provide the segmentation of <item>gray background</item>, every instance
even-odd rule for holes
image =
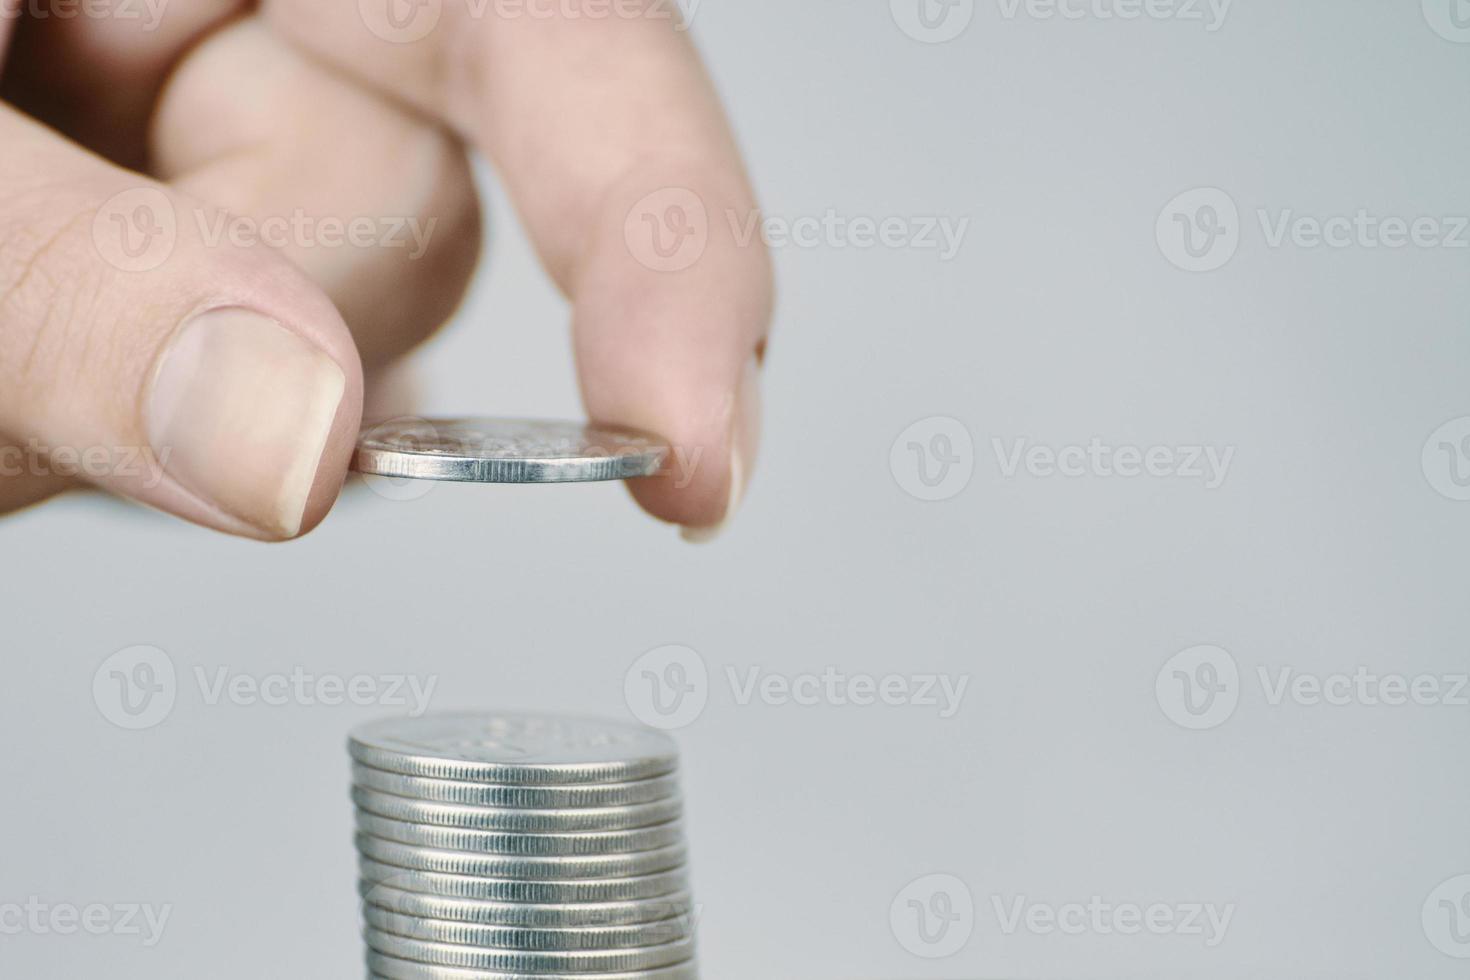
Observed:
[[[359,976],[344,733],[383,708],[204,704],[192,671],[435,674],[440,708],[501,706],[628,716],[623,675],[643,652],[673,642],[699,650],[713,676],[707,711],[678,735],[684,748],[708,977],[1459,977],[1465,969],[1427,939],[1419,911],[1439,883],[1470,870],[1464,747],[1470,708],[1269,705],[1255,671],[1463,673],[1470,507],[1435,492],[1419,461],[1428,434],[1470,410],[1469,250],[1268,247],[1256,214],[1470,214],[1470,50],[1431,31],[1417,1],[1240,0],[1216,33],[1193,21],[1007,18],[997,0],[978,3],[967,31],[947,44],[924,44],[900,32],[884,0],[704,0],[694,19],[772,217],[969,217],[963,250],[947,263],[930,249],[778,248],[782,301],[768,369],[766,449],[745,511],[723,541],[696,549],[641,516],[618,487],[438,488],[417,502],[389,502],[359,486],[309,540],[273,549],[212,536],[112,502],[75,497],[0,523],[8,671],[1,689],[1,902],[172,904],[164,940],[150,950],[131,937],[0,936],[5,976]],[[493,190],[494,258],[457,325],[423,354],[428,411],[579,415],[563,306],[537,268],[502,196]],[[1191,479],[1003,476],[991,439],[1077,444],[1096,436],[1112,444],[1236,447],[1227,481],[1214,491]],[[778,672],[947,673],[971,678],[961,712],[947,720],[925,706],[738,705],[724,677],[726,665]],[[1226,941],[1209,949],[1199,936],[1004,934],[991,901],[1083,902],[1234,904]],[[120,731],[93,704],[92,675],[111,653],[139,643],[167,650],[184,681],[172,716],[152,730]],[[1160,251],[1154,221],[1175,194],[1201,186],[1225,189],[1240,208],[1242,237],[1233,262],[1206,275],[1177,270]],[[1239,709],[1217,729],[1186,732],[1160,710],[1154,678],[1172,654],[1203,642],[1228,648],[1241,668]],[[911,956],[889,925],[890,903],[909,881],[934,872],[964,880],[977,906],[973,937],[952,959]],[[973,437],[973,480],[950,500],[923,503],[903,491],[889,449],[906,427],[934,415],[959,419]]]

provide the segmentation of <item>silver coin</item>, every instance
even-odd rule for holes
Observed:
[[[690,938],[656,946],[622,950],[584,950],[551,952],[498,950],[412,939],[384,932],[369,926],[364,929],[364,936],[370,948],[389,956],[431,964],[468,969],[537,974],[544,973],[624,972],[650,969],[682,963],[694,958],[694,943]]]
[[[692,933],[692,917],[682,916],[633,925],[564,929],[526,928],[473,924],[405,915],[371,905],[363,907],[363,917],[366,924],[382,932],[418,940],[484,948],[533,952],[627,949],[658,946],[687,939]]]
[[[537,881],[591,878],[613,878],[641,876],[682,867],[687,861],[686,847],[679,845],[630,854],[578,856],[528,857],[485,854],[410,845],[360,833],[356,837],[359,854],[378,861],[406,869],[478,877]]]
[[[677,746],[667,735],[635,724],[599,720],[520,714],[453,713],[378,721],[356,728],[348,743],[353,758],[366,766],[412,776],[529,786],[628,782],[668,774],[677,768]]]
[[[633,925],[695,915],[695,908],[691,892],[681,891],[658,897],[633,901],[544,904],[521,902],[503,902],[446,897],[399,889],[392,884],[363,881],[358,888],[364,904],[403,915],[471,924],[539,929],[600,928]]]
[[[359,830],[374,837],[418,847],[529,858],[566,856],[594,858],[651,851],[680,844],[684,841],[683,822],[675,820],[651,827],[615,831],[556,834],[544,833],[508,833],[426,825],[387,818],[358,809],[355,819]]]
[[[664,823],[679,818],[682,812],[682,799],[676,796],[651,803],[620,807],[565,809],[513,809],[445,804],[410,799],[355,786],[352,791],[353,802],[362,810],[379,816],[411,823],[476,830],[521,833],[574,833],[636,829]]]
[[[697,966],[693,961],[655,969],[614,973],[586,974],[532,974],[460,969],[417,962],[385,955],[370,949],[367,956],[367,964],[371,975],[382,980],[594,980],[698,980]]]
[[[598,785],[525,787],[412,776],[376,769],[354,761],[352,771],[353,782],[358,786],[381,793],[428,802],[529,810],[540,809],[622,808],[668,800],[678,795],[678,774],[671,774],[630,782]]]
[[[359,873],[364,883],[371,885],[386,885],[406,891],[435,896],[482,901],[552,905],[567,904],[630,902],[661,898],[689,890],[688,872],[681,868],[639,876],[605,879],[570,879],[558,881],[529,881],[471,876],[412,870],[384,863],[359,855]]]
[[[669,446],[656,436],[630,429],[558,421],[480,418],[404,419],[386,421],[365,427],[360,436],[352,468],[361,473],[395,478],[480,483],[553,483],[619,480],[657,475],[669,456]]]

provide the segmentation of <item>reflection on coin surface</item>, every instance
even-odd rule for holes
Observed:
[[[349,748],[354,758],[363,765],[411,776],[532,786],[628,782],[664,775],[677,768],[677,747],[667,735],[639,725],[602,720],[517,714],[444,713],[415,718],[390,719],[360,726],[351,733]]]
[[[592,426],[574,422],[517,419],[461,418],[427,419],[403,418],[364,426],[352,466],[360,473],[394,478],[481,483],[551,483],[620,480],[656,475],[669,456],[669,446],[655,436],[625,428]]]

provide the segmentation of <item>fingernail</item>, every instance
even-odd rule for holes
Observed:
[[[705,527],[686,527],[681,529],[681,535],[685,541],[697,544],[709,543],[721,535],[737,511],[748,486],[752,465],[758,449],[761,417],[760,373],[757,360],[753,357],[746,365],[731,404],[731,420],[729,476],[730,482],[725,512],[718,523]]]
[[[266,316],[236,307],[207,312],[183,324],[159,362],[147,406],[147,436],[170,476],[187,489],[231,515],[273,536],[289,539],[299,534],[311,489],[347,382],[341,367],[319,349]]]

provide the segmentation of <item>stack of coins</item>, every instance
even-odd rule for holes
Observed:
[[[697,976],[675,744],[664,734],[622,723],[542,716],[475,713],[373,722],[354,731],[350,738],[368,973],[379,980],[504,980],[614,977],[620,980],[692,980]]]

